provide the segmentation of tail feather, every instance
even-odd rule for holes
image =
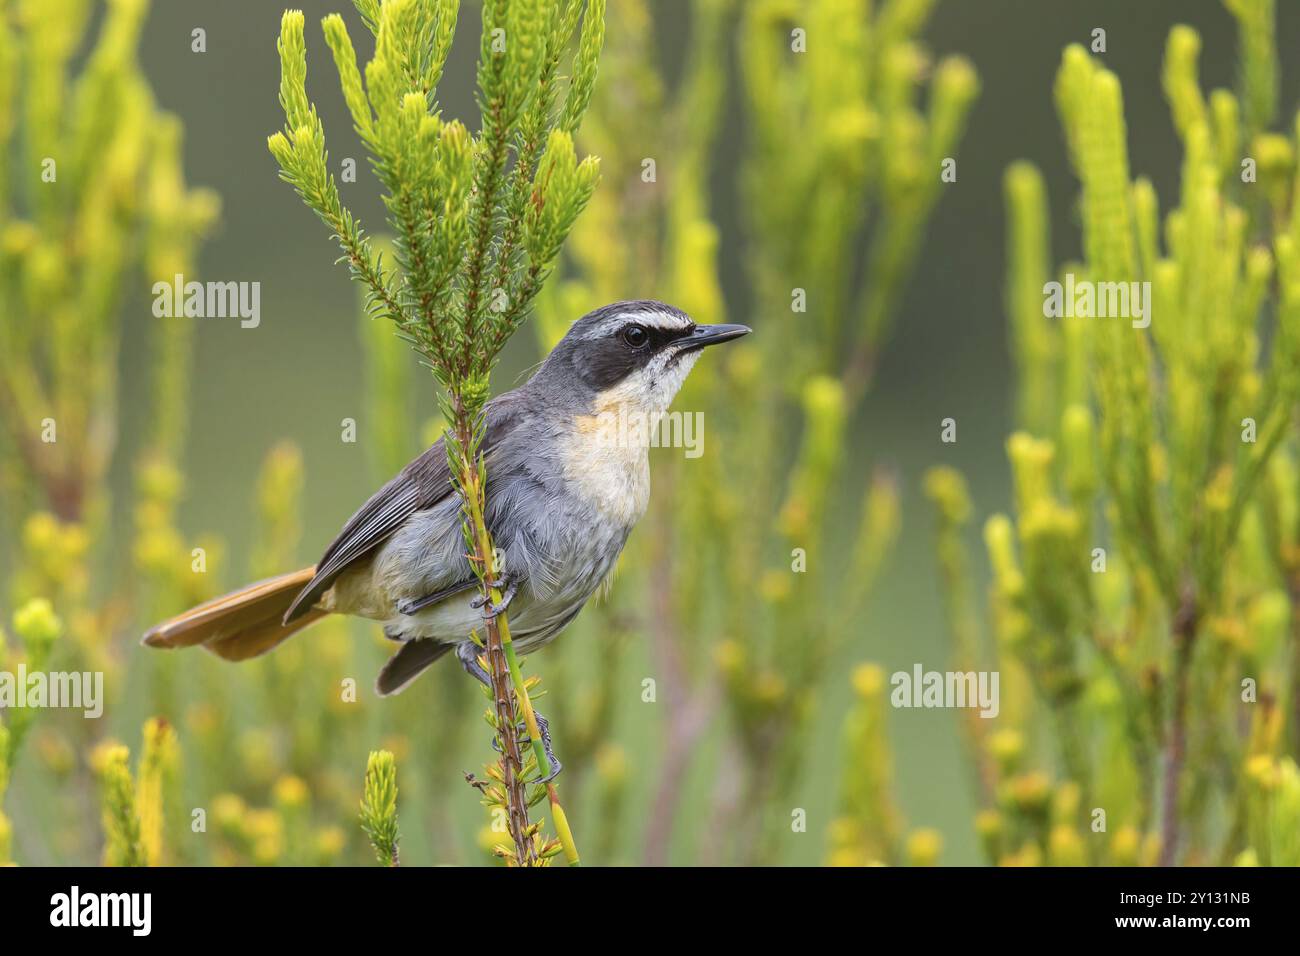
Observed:
[[[294,634],[330,613],[320,609],[313,609],[287,625],[283,624],[279,616],[238,633],[207,642],[204,647],[226,660],[239,662],[264,654]]]
[[[420,638],[405,643],[388,661],[381,670],[376,682],[376,690],[379,696],[389,696],[400,692],[427,668],[450,650],[455,645],[440,642],[427,638]]]
[[[144,636],[143,643],[151,647],[172,648],[202,645],[225,659],[242,660],[264,653],[325,614],[323,610],[315,610],[287,625],[282,623],[283,616],[299,592],[314,576],[314,566],[295,572],[258,582],[198,606],[149,630]]]

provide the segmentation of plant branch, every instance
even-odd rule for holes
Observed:
[[[1177,863],[1181,831],[1180,808],[1181,778],[1186,756],[1187,736],[1187,708],[1190,689],[1190,667],[1194,642],[1198,625],[1198,612],[1195,596],[1189,591],[1185,592],[1175,616],[1172,632],[1174,646],[1173,695],[1166,746],[1162,806],[1162,835],[1160,857],[1160,866],[1171,866]]]

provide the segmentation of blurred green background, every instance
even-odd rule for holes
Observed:
[[[1178,21],[1194,25],[1204,40],[1200,72],[1206,88],[1234,83],[1236,43],[1232,20],[1217,0],[943,0],[922,35],[934,55],[962,54],[979,73],[981,87],[960,146],[958,181],[943,187],[872,388],[847,428],[849,456],[831,508],[857,509],[863,477],[880,465],[892,469],[901,494],[902,532],[868,603],[829,668],[806,745],[808,762],[790,791],[791,806],[807,808],[809,832],[783,834],[782,862],[814,864],[826,858],[825,828],[835,811],[842,760],[840,726],[851,697],[847,671],[867,658],[892,670],[944,666],[949,654],[933,542],[933,520],[919,485],[925,468],[948,463],[965,472],[978,515],[1010,507],[1004,439],[1013,426],[1004,284],[1003,171],[1014,159],[1029,158],[1042,169],[1052,198],[1051,240],[1058,261],[1080,255],[1075,187],[1051,94],[1062,47],[1105,27],[1108,47],[1101,60],[1123,79],[1132,169],[1151,178],[1165,207],[1176,198],[1181,156],[1160,83],[1161,58],[1169,28]],[[311,561],[376,485],[369,459],[356,292],[321,226],[278,177],[264,138],[282,125],[275,45],[282,5],[261,0],[155,2],[143,33],[140,58],[161,107],[183,120],[185,178],[219,193],[223,207],[216,231],[200,249],[198,278],[261,282],[261,326],[251,331],[226,318],[198,322],[180,529],[193,535],[216,528],[226,540],[222,584],[233,587],[247,577],[240,559],[256,538],[255,479],[269,450],[287,438],[301,447],[304,464],[302,565]],[[943,863],[981,862],[955,712],[918,710],[888,713],[896,763],[896,799],[911,826],[932,826],[944,834]],[[744,260],[749,239],[737,174],[748,142],[731,33],[717,54],[730,76],[709,181],[707,212],[719,228],[719,263],[728,321],[751,322],[764,335]],[[437,793],[463,843],[453,855],[433,833],[443,811],[430,809],[430,784],[398,755],[404,862],[467,859],[482,815],[457,769],[476,769],[487,757],[487,729],[472,721]],[[342,102],[317,22],[347,5],[340,0],[303,3],[308,23],[309,89],[321,109],[333,161],[358,158],[358,182],[341,184],[344,199],[370,230],[382,232],[383,210]],[[634,834],[651,807],[661,724],[640,701],[641,680],[656,673],[643,641],[630,640],[613,694],[619,712],[611,733],[635,765],[622,818]],[[127,501],[147,407],[150,294],[143,281],[127,292],[122,350],[122,429],[110,479],[117,502]],[[59,784],[24,780],[20,765],[8,810],[15,823],[15,857],[30,863],[90,862],[92,846],[59,844],[57,822],[34,811]],[[669,860],[690,863],[714,820],[708,808],[722,735],[718,718],[693,763]],[[440,96],[446,111],[476,125],[472,86],[477,11],[467,4]],[[687,2],[654,0],[654,27],[670,89],[681,75],[691,19]],[[104,717],[112,734],[135,747],[148,708],[146,668],[130,666],[132,693]],[[525,331],[512,344],[494,382],[502,390],[539,359],[535,340]],[[566,635],[530,666],[546,678],[555,654],[581,655],[600,635],[589,627]],[[352,751],[331,758],[360,777],[367,751],[386,742],[378,729],[339,740]],[[1283,52],[1300,46],[1300,5],[1282,2],[1278,11],[1278,46]],[[595,800],[586,792],[565,798],[580,840],[591,831]],[[672,156],[647,122],[644,137],[626,144],[628,156]],[[1282,57],[1281,108],[1290,115],[1300,74]],[[639,837],[632,837],[598,863],[635,863],[644,857]],[[438,725],[403,727],[420,750],[437,747]],[[958,443],[939,443],[939,422],[950,415],[958,420]],[[425,678],[404,695],[421,701],[438,692],[439,682]],[[355,675],[368,697],[377,650]],[[357,444],[338,440],[343,418],[358,420]],[[189,38],[195,26],[207,31],[207,53],[192,53]],[[603,189],[628,175],[605,160]],[[131,514],[120,504],[113,520],[124,541]],[[430,381],[416,418],[435,411]],[[247,721],[235,699],[231,741]],[[368,700],[363,717],[376,727],[375,710],[390,704]],[[628,299],[657,293],[634,285],[621,291]],[[848,548],[848,530],[831,539],[841,553]],[[566,733],[558,726],[555,746],[563,759]],[[353,32],[363,61],[370,48]],[[310,647],[310,631],[293,642]],[[419,706],[402,711],[418,722]]]

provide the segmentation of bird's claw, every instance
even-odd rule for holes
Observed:
[[[563,765],[556,757],[553,751],[548,719],[534,710],[534,716],[536,720],[543,747],[543,751],[549,766],[549,773],[533,782],[543,786],[549,783],[557,777],[563,769]],[[522,722],[517,726],[517,742],[524,747],[533,743],[528,733],[526,723]],[[499,753],[503,753],[499,736],[494,735],[491,742],[494,750]]]
[[[551,772],[546,776],[538,780],[536,784],[544,786],[548,784],[559,775],[563,768],[562,763],[552,754],[548,753],[548,758],[552,767]]]
[[[525,746],[531,744],[531,739],[528,735],[526,725],[521,721],[516,728],[516,740],[518,744]],[[494,750],[499,753],[504,753],[500,741],[500,736],[494,734],[491,740],[491,744]]]
[[[518,590],[518,585],[513,581],[506,581],[486,582],[490,588],[504,588],[501,601],[496,603],[489,603],[487,594],[479,594],[470,601],[470,606],[475,609],[484,609],[483,620],[492,620],[508,608]]]
[[[549,765],[550,772],[536,782],[540,785],[545,785],[552,781],[563,770],[563,765],[554,755],[548,721],[538,712],[534,711],[534,715],[541,738],[544,753]]]

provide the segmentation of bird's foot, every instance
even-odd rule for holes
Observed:
[[[518,585],[514,580],[507,579],[503,581],[493,581],[487,582],[491,588],[503,589],[502,600],[496,603],[489,603],[487,595],[482,594],[478,595],[470,601],[470,607],[477,609],[482,608],[484,620],[492,620],[508,608],[518,590]]]
[[[556,757],[553,751],[551,737],[549,730],[549,723],[541,713],[534,711],[534,716],[537,723],[543,746],[543,750],[549,765],[549,772],[536,782],[541,785],[546,785],[558,776],[564,767]]]
[[[538,780],[530,782],[545,786],[559,775],[563,768],[562,764],[554,754],[551,736],[549,732],[549,723],[545,717],[538,712],[534,711],[534,716],[536,720],[543,747],[543,751],[547,761],[549,772]],[[522,746],[528,746],[532,742],[527,729],[526,723],[521,721],[517,728],[517,741]],[[498,735],[494,735],[491,742],[494,750],[499,753],[503,752]]]
[[[456,646],[457,657],[465,671],[487,687],[491,688],[491,680],[490,676],[479,660],[479,647],[471,641],[465,641]],[[541,713],[534,710],[534,714],[543,746],[543,751],[549,764],[548,773],[536,782],[542,785],[549,783],[562,771],[563,765],[555,756],[549,731],[549,722]],[[517,730],[519,742],[525,745],[531,743],[526,724],[521,723]],[[495,734],[492,739],[492,746],[497,752],[501,752],[499,737]]]

